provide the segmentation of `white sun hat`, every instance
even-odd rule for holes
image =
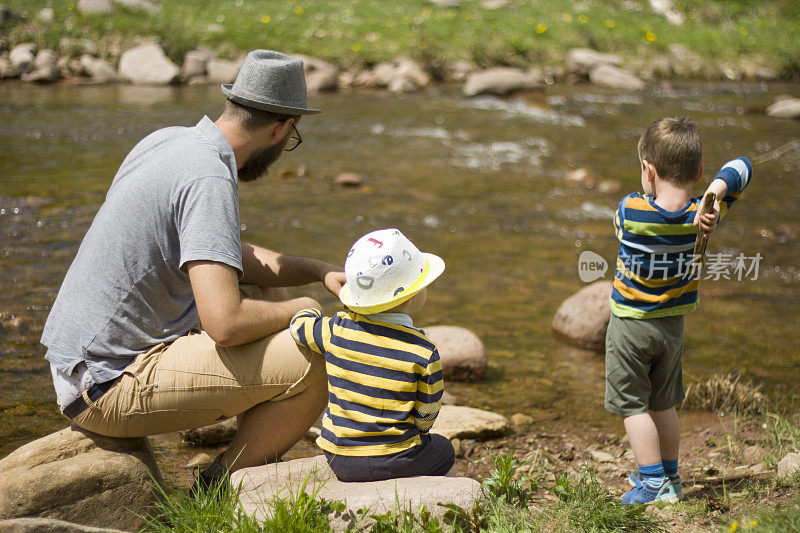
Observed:
[[[408,300],[436,279],[444,271],[445,265],[443,260],[436,255],[420,252],[415,245],[398,230],[393,228],[374,231],[363,236],[355,242],[348,254],[345,264],[346,283],[340,292],[339,297],[343,304],[353,311],[364,314],[371,314],[385,311],[397,306]]]

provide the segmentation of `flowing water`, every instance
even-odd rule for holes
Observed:
[[[448,266],[444,276],[430,288],[428,303],[417,318],[418,325],[453,324],[473,329],[486,344],[491,369],[485,383],[447,385],[465,403],[506,413],[529,412],[539,419],[558,416],[576,425],[609,425],[617,422],[602,409],[603,356],[570,348],[551,338],[551,319],[561,300],[583,286],[577,271],[579,253],[590,249],[613,263],[605,279],[611,279],[617,246],[610,220],[618,199],[640,187],[636,143],[644,127],[661,116],[684,114],[696,118],[703,134],[706,180],[727,160],[739,155],[759,156],[800,137],[800,121],[767,118],[763,111],[776,95],[798,89],[790,86],[747,84],[693,84],[638,93],[614,93],[589,86],[549,87],[545,93],[514,100],[492,98],[464,99],[455,87],[406,96],[343,93],[313,97],[312,104],[326,112],[301,120],[302,148],[283,156],[267,178],[240,187],[242,238],[284,252],[342,262],[349,245],[360,235],[376,228],[398,227],[424,250],[443,256]],[[0,84],[0,401],[0,455],[66,424],[56,409],[43,347],[38,342],[50,304],[120,162],[137,141],[153,130],[170,125],[194,125],[205,113],[215,119],[223,99],[216,87],[144,88],[123,85],[42,87]],[[701,306],[687,321],[686,375],[690,378],[734,370],[765,384],[770,397],[791,402],[798,394],[797,372],[800,356],[797,346],[800,296],[800,213],[797,200],[799,153],[791,152],[755,167],[755,178],[709,245],[709,252],[761,257],[757,279],[706,280],[701,285]],[[364,188],[338,188],[331,179],[339,172],[355,172],[364,176]],[[318,286],[305,290],[333,310],[337,302]],[[566,176],[586,168],[589,180],[571,181]]]

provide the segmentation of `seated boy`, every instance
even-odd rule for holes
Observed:
[[[372,232],[360,238],[350,250],[345,265],[347,282],[339,296],[347,309],[331,317],[323,317],[317,309],[306,309],[296,314],[291,321],[290,330],[296,342],[324,355],[328,377],[329,401],[317,443],[323,450],[334,473],[343,481],[374,481],[401,477],[447,474],[455,462],[454,449],[447,438],[429,432],[439,412],[443,388],[441,362],[436,348],[420,329],[415,328],[410,316],[425,304],[427,286],[444,271],[444,261],[435,255],[422,253],[397,229],[385,229]]]
[[[697,216],[702,197],[692,197],[691,188],[702,176],[702,144],[696,123],[688,118],[668,117],[650,125],[640,140],[638,148],[644,194],[632,193],[620,202],[613,222],[620,245],[611,300],[611,317],[606,336],[606,409],[623,417],[625,429],[638,466],[629,479],[633,488],[621,498],[624,503],[642,503],[655,500],[674,501],[682,496],[681,483],[677,473],[680,431],[676,407],[684,398],[681,361],[684,345],[684,315],[694,310],[698,303],[699,272],[691,265],[698,223],[702,230],[711,233],[719,215],[723,216],[747,185],[752,175],[752,166],[746,158],[735,159],[724,165],[706,191],[715,193],[719,200],[712,214]]]

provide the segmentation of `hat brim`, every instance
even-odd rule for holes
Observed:
[[[411,290],[405,291],[390,299],[385,301],[362,306],[355,304],[349,288],[349,284],[345,284],[340,291],[339,298],[344,305],[355,312],[363,314],[372,314],[386,311],[403,303],[419,293],[442,274],[445,268],[445,263],[441,258],[433,254],[423,253],[428,262],[428,269],[426,274],[415,282],[415,287]]]
[[[232,90],[234,84],[221,84],[221,90],[225,96],[232,101],[244,106],[271,112],[290,115],[308,115],[321,113],[321,110],[310,108],[287,107],[267,100],[261,100],[254,98],[250,98],[236,94]]]

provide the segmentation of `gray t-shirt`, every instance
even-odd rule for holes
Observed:
[[[48,349],[45,358],[58,370],[68,375],[83,361],[96,384],[116,378],[137,355],[162,342],[169,342],[185,334],[198,323],[198,315],[185,263],[196,260],[209,260],[224,263],[242,272],[237,174],[234,152],[225,136],[207,116],[194,127],[171,127],[154,132],[138,143],[123,162],[66,276],[46,323],[41,341]]]

